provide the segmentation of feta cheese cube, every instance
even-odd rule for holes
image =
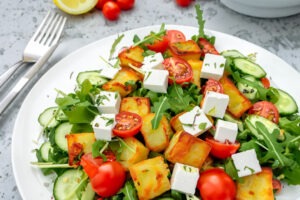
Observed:
[[[223,75],[225,66],[226,60],[223,56],[219,55],[209,54],[205,54],[201,71],[201,76],[199,77],[208,79],[210,78],[215,80],[219,80]]]
[[[119,65],[115,67],[114,68],[115,64],[119,61],[116,59],[112,59],[114,60],[107,61],[109,62],[105,64],[107,65],[102,65],[100,68],[100,76],[105,77],[103,78],[113,79],[119,71],[121,69]]]
[[[192,195],[195,193],[197,182],[199,178],[199,169],[188,165],[186,165],[179,163],[175,163],[171,178],[171,189],[176,190],[183,193],[187,194]]]
[[[253,174],[261,172],[261,170],[262,170],[258,160],[257,157],[256,153],[254,149],[250,149],[252,150],[249,150],[234,154],[231,156],[233,160],[233,162],[237,170],[238,176],[241,177],[247,176]]]
[[[225,143],[225,141],[228,141],[232,143],[235,143],[236,137],[237,137],[238,129],[237,123],[230,122],[222,120],[219,119],[216,124],[216,129],[214,137],[214,139],[220,142]]]
[[[119,113],[119,111],[121,100],[120,94],[117,92],[113,92],[101,91],[100,94],[96,95],[95,98],[95,104],[97,107],[100,113],[115,113],[113,114]]]
[[[162,61],[163,63],[164,59],[161,53],[158,53],[144,57],[143,66],[140,68],[143,70],[160,69],[164,69],[163,64],[162,66]]]
[[[143,83],[144,88],[148,89],[155,92],[162,93],[167,93],[168,81],[169,72],[166,70],[149,70],[145,72]]]
[[[114,137],[112,130],[114,127],[116,123],[115,120],[115,114],[100,114],[102,115],[97,115],[93,121],[91,123],[92,126],[95,134],[95,138],[98,140],[102,140],[111,141],[112,137]]]
[[[219,118],[223,118],[227,107],[229,102],[229,97],[228,95],[215,92],[211,91],[208,91],[205,96],[202,108],[206,114],[210,115],[211,116]]]
[[[184,131],[192,135],[197,136],[204,132],[213,126],[212,125],[212,124],[208,118],[207,118],[205,113],[197,106],[196,106],[190,111],[185,113],[179,117],[179,119],[183,127]]]

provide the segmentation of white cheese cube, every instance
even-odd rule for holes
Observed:
[[[98,140],[102,140],[111,141],[112,137],[114,137],[112,130],[114,127],[116,122],[115,121],[115,114],[100,114],[102,115],[97,115],[93,121],[91,123],[92,126],[95,134],[95,138]]]
[[[183,127],[184,131],[192,135],[197,136],[201,134],[207,130],[212,127],[212,124],[208,118],[207,118],[205,113],[197,106],[196,106],[190,111],[185,113],[179,117],[179,119]]]
[[[216,124],[216,129],[214,137],[214,139],[220,142],[224,143],[227,141],[229,141],[231,143],[235,143],[236,137],[237,137],[238,129],[237,123],[230,122],[222,120],[219,119]]]
[[[164,69],[163,64],[162,66],[162,61],[163,63],[164,59],[161,53],[158,53],[144,57],[143,66],[140,68],[143,70],[160,69]]]
[[[223,118],[224,115],[229,102],[229,97],[228,95],[215,92],[211,91],[208,91],[205,96],[202,108],[206,114],[210,115],[211,116],[219,118]]]
[[[107,61],[109,62],[102,66],[101,66],[99,70],[100,70],[100,76],[105,77],[103,78],[113,79],[119,71],[121,69],[119,65],[115,67],[113,66],[119,61],[116,59],[112,59],[114,60]]]
[[[173,170],[171,178],[171,189],[187,194],[192,195],[195,193],[197,182],[199,178],[199,169],[191,166],[182,164],[180,163],[176,163]]]
[[[233,162],[237,170],[238,176],[241,177],[247,176],[253,174],[261,172],[261,170],[262,170],[258,160],[257,157],[256,153],[254,149],[250,149],[252,150],[249,150],[234,154],[231,156],[233,160]]]
[[[148,89],[155,92],[162,93],[167,93],[168,81],[169,72],[166,70],[149,70],[145,72],[143,83],[144,88]]]
[[[210,78],[215,80],[219,80],[223,75],[225,66],[226,60],[223,56],[219,55],[209,54],[205,54],[201,71],[201,76],[199,77],[208,79]]]
[[[100,94],[96,95],[95,98],[95,104],[97,107],[100,113],[111,113],[115,114],[119,113],[120,104],[121,102],[121,98],[118,92],[113,92],[101,91]]]

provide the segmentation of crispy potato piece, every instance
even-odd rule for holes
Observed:
[[[133,46],[135,47],[131,47],[122,51],[118,56],[120,60],[120,65],[122,66],[126,66],[128,67],[130,63],[131,64],[137,67],[139,67],[141,66],[144,59],[143,53],[144,51],[141,47],[137,46]]]
[[[269,168],[262,168],[262,172],[244,177],[242,181],[238,182],[237,183],[237,191],[236,200],[246,200],[244,199],[251,200],[258,200],[256,199],[263,200],[274,200],[273,188],[272,181],[272,175],[273,177],[272,170]]]
[[[142,125],[141,132],[145,141],[146,147],[155,152],[160,152],[164,150],[169,144],[169,140],[171,136],[173,133],[170,125],[166,117],[164,116],[163,116],[157,129],[152,129],[152,125],[151,120],[154,118],[155,114],[153,113],[149,113],[142,118]]]
[[[122,99],[120,108],[120,112],[122,111],[126,111],[135,113],[141,116],[145,116],[146,114],[150,113],[151,109],[150,105],[150,101],[149,98],[145,97],[127,97]]]
[[[129,168],[131,176],[134,182],[134,184],[138,194],[139,200],[145,200],[152,199],[162,194],[167,191],[171,189],[170,183],[168,177],[170,171],[167,164],[164,161],[163,157],[159,156],[157,157],[145,160],[135,164],[130,167]]]
[[[134,137],[128,137],[123,139],[125,143],[130,147],[128,148],[124,148],[120,155],[120,162],[127,171],[128,169],[128,168],[134,164],[143,160],[146,160],[149,152],[149,149],[144,146],[141,142]]]
[[[179,119],[179,117],[185,113],[186,112],[182,112],[178,114],[171,118],[170,123],[172,128],[175,132],[182,131],[183,129],[182,125]]]
[[[234,84],[228,77],[224,76],[219,80],[219,81],[223,87],[224,91],[224,93],[228,95],[229,97],[229,103],[227,109],[234,117],[239,118],[249,109],[252,105],[251,101],[247,98],[238,90]]]
[[[199,60],[188,60],[188,62],[191,66],[193,71],[193,76],[192,83],[193,83],[198,86],[199,89],[201,87],[200,80],[201,71],[202,67],[203,61]]]
[[[203,164],[207,158],[211,149],[210,145],[208,144],[204,141],[187,133],[183,131],[178,131],[172,138],[169,145],[166,150],[164,154],[167,160],[173,163],[179,162],[180,163],[192,166],[199,168],[201,168]]]
[[[71,165],[75,164],[73,163],[74,159],[82,153],[88,153],[92,152],[92,145],[96,140],[94,133],[79,133],[75,134],[67,134],[66,137],[68,146],[69,162],[70,166]]]
[[[117,74],[115,78],[105,83],[101,88],[107,91],[116,91],[120,93],[121,97],[125,97],[127,95],[132,92],[133,89],[131,85],[130,84],[126,84],[126,82],[128,83],[132,81],[133,82],[135,82],[139,80],[142,80],[142,76],[136,72],[129,68],[123,67]]]
[[[189,40],[185,41],[172,43],[170,45],[170,49],[173,56],[182,58],[183,59],[187,61],[190,60],[199,60],[201,55],[201,50],[197,43],[195,41],[191,40]]]

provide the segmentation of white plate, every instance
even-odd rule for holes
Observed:
[[[104,64],[99,57],[100,55],[108,59],[111,46],[118,35],[114,35],[107,38],[97,41],[74,52],[67,56],[59,62],[44,75],[34,86],[24,101],[17,117],[13,133],[12,148],[12,162],[15,179],[20,193],[24,200],[44,199],[49,200],[52,196],[52,180],[48,177],[43,176],[40,170],[30,165],[30,161],[36,161],[35,153],[33,153],[33,149],[39,148],[37,144],[33,142],[38,136],[41,130],[37,120],[39,115],[45,108],[55,105],[54,100],[56,96],[55,88],[67,92],[73,91],[75,84],[75,80],[78,72],[95,69],[100,65]],[[299,106],[300,104],[300,96],[296,94],[300,91],[300,77],[299,73],[278,57],[263,49],[251,43],[229,35],[213,31],[207,31],[216,36],[216,48],[220,51],[232,49],[236,49],[246,55],[253,53],[257,53],[257,61],[266,71],[276,85],[293,95]],[[122,47],[131,45],[134,34],[138,34],[140,37],[144,37],[151,31],[158,31],[160,26],[152,26],[124,32],[125,36],[118,47]],[[300,187],[285,187],[283,193],[276,199],[281,200],[295,199],[300,196]],[[176,29],[180,30],[189,38],[193,35],[197,34],[198,29],[193,27],[170,25],[166,29]]]

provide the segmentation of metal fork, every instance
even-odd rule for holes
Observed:
[[[62,17],[56,14],[51,14],[51,12],[49,11],[36,31],[26,46],[24,50],[22,60],[19,61],[12,66],[4,73],[0,76],[0,89],[7,81],[16,71],[19,68],[25,63],[34,63],[50,48],[50,44],[52,43],[56,43],[58,41],[53,41],[60,39],[57,37],[54,38],[55,34],[51,33],[51,31],[56,23],[57,22],[62,19]]]
[[[32,59],[36,55],[35,59],[39,57],[35,64],[26,72],[24,76],[20,79],[9,93],[1,100],[0,105],[0,116],[3,112],[14,99],[22,89],[36,73],[47,60],[58,45],[60,37],[61,37],[64,26],[66,22],[66,18],[57,14],[50,18],[46,17],[42,26],[38,28],[38,30],[30,41],[32,44],[27,46],[35,50],[29,51],[27,52],[36,52],[32,53]]]

